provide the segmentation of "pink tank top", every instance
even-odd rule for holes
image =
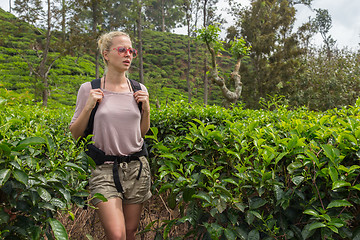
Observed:
[[[104,97],[100,103],[95,115],[94,122],[93,139],[94,145],[104,151],[108,155],[130,155],[141,150],[144,141],[141,135],[140,123],[141,115],[137,104],[133,96],[133,92],[127,92],[121,93],[104,90],[103,89]],[[88,98],[91,87],[91,82],[87,82],[82,84],[78,92],[75,112],[70,124],[74,123],[77,118],[80,114],[84,107]],[[141,84],[142,91],[147,91],[146,87]]]

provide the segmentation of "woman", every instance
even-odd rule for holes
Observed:
[[[93,135],[94,149],[106,157],[99,163],[93,158],[98,165],[92,172],[89,184],[91,195],[101,193],[109,200],[105,202],[95,198],[92,203],[97,207],[98,214],[108,239],[134,239],[139,224],[143,203],[151,197],[150,186],[150,173],[149,164],[146,157],[142,156],[144,142],[143,138],[150,126],[150,116],[149,95],[144,85],[140,84],[141,90],[135,92],[126,76],[128,70],[134,57],[136,57],[136,50],[132,48],[130,37],[126,33],[114,31],[103,35],[99,38],[98,46],[106,66],[105,74],[100,81],[100,88],[92,89],[90,82],[82,84],[78,93],[75,113],[70,124],[70,131],[75,139],[82,137],[87,126],[92,109],[99,103],[94,119]],[[139,111],[139,103],[141,103],[141,110]]]

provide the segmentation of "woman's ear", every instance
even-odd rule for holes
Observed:
[[[108,51],[104,51],[103,53],[103,57],[107,62],[109,60],[108,53]]]

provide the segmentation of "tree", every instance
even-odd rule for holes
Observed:
[[[38,22],[44,14],[43,8],[42,8],[41,4],[41,0],[15,0],[13,9],[18,15],[19,19],[20,19],[33,25],[37,25]]]
[[[257,108],[260,98],[265,98],[269,95],[282,94],[284,95],[292,89],[291,79],[295,77],[298,72],[302,70],[300,56],[304,54],[304,50],[299,46],[298,33],[293,31],[296,10],[295,10],[293,1],[261,0],[252,0],[250,7],[244,8],[240,11],[232,13],[236,16],[241,16],[236,26],[239,28],[239,35],[243,37],[252,47],[249,61],[244,64],[241,70],[244,84],[247,86],[243,96],[247,101],[248,106]]]
[[[332,26],[332,20],[330,15],[327,9],[315,9],[316,13],[316,16],[313,22],[313,23],[315,27],[320,33],[326,46],[328,59],[332,58],[331,57],[331,50],[335,45],[336,41],[329,35],[328,34]]]
[[[148,2],[137,0],[124,0],[120,2],[116,0],[88,0],[84,1],[76,1],[74,11],[72,23],[72,40],[77,43],[80,48],[86,50],[91,49],[91,53],[95,55],[96,61],[96,75],[98,78],[99,72],[99,52],[97,51],[96,40],[103,32],[117,30],[124,31],[130,35],[132,39],[137,40],[136,42],[139,53],[138,53],[140,82],[144,82],[143,77],[142,37],[143,21],[143,6]]]
[[[216,16],[215,11],[216,10],[215,5],[217,4],[218,0],[204,0],[202,1],[203,23],[203,28],[206,28],[217,20],[218,23],[222,22],[221,17],[222,16]],[[204,105],[206,106],[208,103],[208,98],[209,84],[207,76],[207,68],[208,70],[207,63],[207,59],[205,56],[204,61],[204,78],[203,76],[204,84]]]
[[[225,105],[227,107],[231,104],[235,104],[240,97],[242,90],[242,86],[241,77],[239,73],[242,58],[248,55],[251,48],[246,46],[244,39],[235,39],[231,42],[231,46],[230,50],[235,58],[236,60],[236,64],[234,70],[231,74],[231,79],[235,85],[235,92],[231,91],[226,85],[224,78],[219,76],[219,72],[217,68],[216,57],[219,53],[220,50],[225,51],[222,45],[222,42],[218,40],[219,36],[220,29],[210,24],[207,28],[203,28],[200,32],[198,38],[205,42],[208,49],[211,55],[211,65],[212,69],[210,72],[209,76],[212,81],[219,86],[221,90],[223,95],[227,101]]]
[[[191,60],[191,51],[190,47],[191,35],[192,31],[191,30],[192,10],[193,9],[192,7],[193,1],[189,0],[184,0],[183,4],[183,8],[185,12],[185,18],[187,29],[188,40],[187,45],[187,69],[186,76],[188,95],[188,103],[191,103],[192,93],[192,89],[190,80]]]
[[[204,82],[204,105],[206,106],[208,103],[208,86],[207,69],[207,59],[205,56],[204,61],[204,68],[203,73],[204,71],[204,78],[203,76]],[[203,7],[203,27],[206,28],[208,26],[207,21],[207,6],[208,0],[204,0]],[[205,55],[206,57],[206,54]]]
[[[186,76],[188,95],[188,102],[190,103],[192,99],[193,91],[193,86],[192,82],[190,78],[191,64],[191,47],[192,37],[196,37],[197,30],[197,26],[199,19],[199,13],[201,9],[200,2],[201,1],[193,0],[183,0],[182,7],[183,11],[185,12],[185,16],[184,20],[183,25],[187,27],[187,34],[188,38],[187,45],[187,67]],[[196,46],[196,52],[198,52],[198,45],[196,41],[192,43]],[[207,100],[207,90],[205,91],[206,97]]]
[[[54,3],[54,8],[53,12],[54,18],[59,19],[58,21],[59,23],[59,31],[61,34],[62,44],[64,45],[66,40],[67,30],[67,24],[71,5],[73,5],[68,1],[70,0],[55,0]],[[57,5],[57,6],[55,5],[56,3]],[[56,27],[56,25],[53,26]]]
[[[95,63],[96,67],[95,72],[97,79],[99,75],[100,54],[97,50],[97,41],[96,41],[101,34],[106,31],[117,30],[121,27],[129,31],[133,29],[136,24],[135,11],[134,5],[137,5],[132,1],[122,1],[121,4],[117,1],[113,0],[86,0],[84,1],[74,1],[73,14],[72,14],[70,39],[79,47],[80,51],[76,49],[74,51],[85,52],[89,52],[95,56]]]
[[[101,0],[90,0],[89,5],[92,21],[92,36],[94,36],[96,40],[100,34],[101,28],[99,32],[98,30],[98,27],[102,21],[103,20],[102,18],[101,3],[102,5]],[[97,51],[95,50],[95,56],[96,62],[95,64],[96,68],[95,72],[96,74],[96,78],[99,78],[99,65],[100,55],[99,51]],[[96,46],[94,49],[97,49]]]
[[[51,29],[52,25],[51,18],[51,5],[50,0],[47,0],[46,4],[47,8],[47,13],[45,17],[46,20],[44,24],[46,27],[46,32],[44,38],[45,42],[40,44],[36,44],[35,46],[44,45],[43,49],[36,48],[38,59],[40,63],[36,64],[27,59],[21,54],[23,58],[27,63],[31,73],[35,75],[35,79],[39,78],[42,85],[42,102],[44,106],[47,106],[49,93],[48,75],[54,63],[61,55],[61,53],[54,57],[50,57],[49,54],[51,42]],[[24,1],[16,0],[14,10],[19,14],[20,18],[30,22],[36,24],[39,19],[41,15],[35,16],[35,14],[43,12],[41,6],[41,2],[37,0],[26,0]],[[24,12],[23,8],[27,9]],[[33,12],[33,14],[30,13]]]
[[[306,70],[300,73],[296,80],[291,83],[295,86],[289,96],[290,104],[297,106],[306,106],[312,110],[324,111],[329,109],[338,108],[349,105],[355,104],[359,96],[360,87],[360,80],[358,76],[360,75],[360,52],[356,53],[345,48],[337,51],[333,51],[331,61],[328,58],[328,54],[326,46],[321,47],[323,48],[313,49],[303,60],[303,65]]]
[[[142,2],[141,0],[137,0],[138,15],[137,22],[138,41],[138,48],[139,66],[139,81],[144,84],[144,77],[143,60],[142,41]]]
[[[191,2],[193,3],[191,8],[192,8],[193,15],[192,16],[194,24],[193,25],[194,30],[192,36],[195,37],[196,37],[196,35],[198,27],[198,23],[201,13],[200,14],[201,10],[200,1],[195,0],[195,1]]]
[[[150,0],[146,5],[145,9],[145,13],[148,22],[152,25],[151,29],[164,32],[169,31],[174,28],[175,28],[178,23],[182,20],[183,16],[183,12],[179,10],[182,4],[182,0]]]

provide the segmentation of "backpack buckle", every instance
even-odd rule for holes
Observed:
[[[124,161],[125,162],[120,163],[120,167],[124,170],[128,168],[128,163]]]

